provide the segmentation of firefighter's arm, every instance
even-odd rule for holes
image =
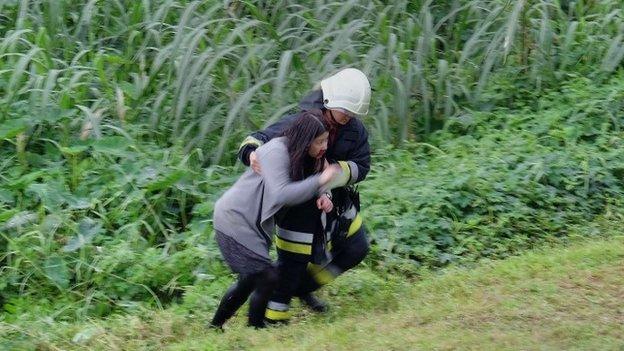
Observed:
[[[342,175],[331,184],[331,189],[347,185],[351,185],[359,182],[365,179],[370,169],[370,163],[371,159],[370,152],[370,146],[368,142],[368,134],[364,128],[363,131],[359,139],[358,139],[347,160],[336,160],[342,170]]]
[[[250,166],[250,154],[260,146],[272,139],[281,135],[290,125],[296,116],[297,115],[288,115],[263,130],[253,132],[244,139],[239,148],[238,157],[241,162],[247,166]]]

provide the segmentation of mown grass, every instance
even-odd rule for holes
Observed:
[[[603,237],[595,240],[580,239],[566,247],[560,246],[545,248],[502,261],[484,261],[474,268],[449,268],[442,272],[425,274],[419,279],[410,281],[398,276],[380,276],[364,268],[349,273],[324,291],[324,297],[332,301],[332,310],[327,315],[312,315],[296,307],[297,316],[291,325],[256,331],[244,326],[244,313],[240,313],[226,328],[224,333],[207,330],[205,324],[210,316],[210,311],[191,313],[172,308],[162,311],[144,310],[139,313],[80,323],[57,324],[41,319],[14,325],[1,325],[3,345],[11,349],[66,350],[303,350],[513,350],[620,350],[624,343],[621,328],[624,318],[621,302],[624,295],[624,236]],[[607,236],[618,232],[611,227],[618,223],[603,224]]]

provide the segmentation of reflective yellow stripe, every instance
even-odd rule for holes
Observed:
[[[308,263],[307,266],[307,270],[312,273],[316,272],[321,269],[322,269],[322,266],[316,264],[310,263]]]
[[[284,240],[276,236],[275,239],[276,247],[282,250],[307,255],[311,255],[312,251],[312,246],[304,244],[294,243]]]
[[[335,278],[331,273],[325,270],[321,270],[316,274],[313,277],[316,282],[321,285],[325,285],[328,284],[334,280]]]
[[[285,320],[290,319],[291,315],[289,311],[280,311],[272,310],[267,308],[265,311],[265,317],[268,319],[276,321]]]
[[[336,182],[336,185],[342,186],[347,185],[351,178],[351,171],[349,166],[347,162],[345,161],[337,161],[340,166],[342,170],[342,175],[339,177],[340,181]]]
[[[319,265],[309,263],[307,268],[313,278],[317,283],[321,285],[325,285],[329,283],[335,279],[335,276],[330,272]]]
[[[351,175],[351,171],[349,165],[348,166],[348,161],[338,161],[338,163],[342,169],[343,172],[350,177]]]
[[[340,175],[336,177],[323,188],[323,191],[340,187],[345,186],[350,181],[351,177],[351,172],[348,163],[345,161],[338,161],[338,165],[340,166],[342,171]]]
[[[362,218],[359,213],[358,213],[352,222],[347,233],[347,237],[351,236],[357,232],[361,227],[363,222]]]
[[[252,136],[247,136],[240,145],[239,148],[239,150],[245,146],[248,145],[254,145],[257,147],[261,146],[263,143],[263,142]]]

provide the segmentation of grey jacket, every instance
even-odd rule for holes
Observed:
[[[238,179],[234,185],[221,196],[215,205],[213,216],[214,229],[231,237],[247,248],[264,257],[269,258],[269,249],[271,245],[274,226],[274,216],[283,206],[290,206],[303,203],[319,193],[319,175],[315,175],[300,181],[293,182],[290,178],[290,163],[284,137],[273,139],[260,147],[256,150],[262,173],[258,174],[249,169]]]

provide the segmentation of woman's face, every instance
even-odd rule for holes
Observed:
[[[308,152],[309,156],[317,159],[323,157],[327,149],[329,133],[325,132],[320,135],[314,139],[310,145]]]

